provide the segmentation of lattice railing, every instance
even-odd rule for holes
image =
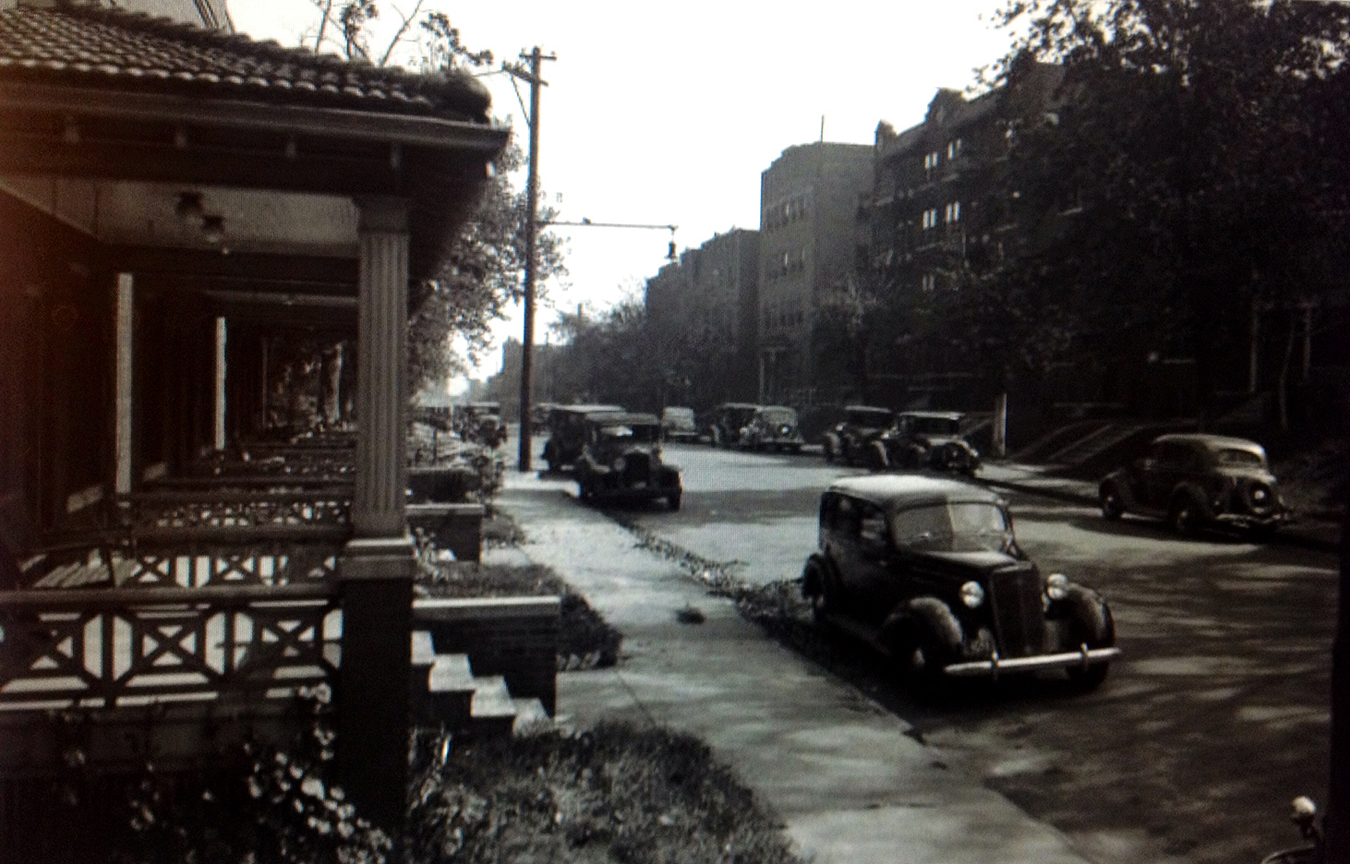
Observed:
[[[327,580],[334,577],[342,546],[350,535],[350,528],[340,525],[298,526],[258,526],[149,529],[134,531],[118,565],[123,568],[116,581],[121,585],[193,588],[245,584],[271,586]]]
[[[132,529],[159,528],[233,527],[269,525],[309,525],[350,526],[351,493],[344,489],[317,490],[306,492],[287,492],[202,489],[195,491],[170,491],[139,493],[119,499],[117,504],[121,522]]]
[[[234,694],[293,695],[297,688],[336,682],[341,629],[341,614],[337,584],[328,580],[272,587],[228,586],[108,590],[30,591],[0,593],[0,709],[60,707],[114,707],[177,699],[212,699]]]

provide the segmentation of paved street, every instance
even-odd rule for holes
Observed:
[[[942,704],[921,704],[891,684],[882,665],[864,651],[843,643],[826,660],[831,670],[913,725],[911,735],[937,748],[943,760],[974,774],[1028,812],[1064,831],[1079,852],[1098,862],[1257,862],[1264,853],[1295,840],[1285,812],[1294,794],[1325,794],[1329,679],[1335,579],[1333,556],[1290,546],[1265,546],[1223,537],[1179,541],[1158,525],[1141,521],[1107,522],[1087,507],[1015,493],[1011,497],[1020,542],[1046,573],[1060,570],[1103,591],[1113,606],[1124,655],[1099,693],[1072,696],[1052,678],[973,688]],[[684,508],[678,513],[643,506],[621,512],[665,540],[705,558],[732,564],[731,572],[752,583],[795,578],[815,542],[815,499],[828,480],[846,472],[816,457],[743,454],[690,445],[667,447],[667,458],[684,468]]]

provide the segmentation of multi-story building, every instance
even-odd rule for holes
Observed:
[[[865,283],[864,289],[898,310],[935,309],[952,296],[971,272],[980,272],[1017,253],[1047,228],[1043,215],[1019,211],[1019,192],[1006,181],[1010,143],[1027,117],[1045,119],[1062,73],[1061,67],[1032,64],[1005,86],[971,100],[954,90],[940,90],[930,103],[924,122],[897,134],[889,124],[881,123],[876,132],[874,185],[858,210],[862,253],[858,278]],[[890,403],[968,408],[992,398],[971,358],[959,355],[947,334],[923,332],[917,319],[891,341],[898,346],[875,359]]]
[[[678,261],[667,265],[645,286],[648,319],[655,340],[651,352],[667,390],[661,402],[687,402],[700,409],[724,401],[748,401],[755,398],[757,387],[757,320],[760,255],[760,231],[736,229],[715,236],[694,249],[684,250]]]
[[[822,299],[847,284],[855,259],[855,218],[858,196],[872,187],[873,147],[824,141],[787,148],[761,175],[760,290],[758,309],[759,337],[759,401],[807,404],[822,397],[813,392],[816,364],[812,349],[812,335]]]

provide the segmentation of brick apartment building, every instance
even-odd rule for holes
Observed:
[[[749,401],[755,398],[757,387],[757,319],[760,255],[760,231],[733,228],[683,252],[678,261],[665,266],[646,284],[646,310],[655,341],[650,350],[666,384],[661,403],[686,404],[702,409],[723,401]]]
[[[854,266],[857,201],[873,184],[873,148],[866,145],[820,142],[789,147],[762,173],[758,319],[759,331],[759,370],[758,401],[803,405],[834,399],[835,394],[818,394],[811,338],[822,299],[845,285]]]

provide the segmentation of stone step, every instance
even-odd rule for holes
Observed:
[[[513,699],[516,710],[512,731],[513,735],[518,736],[534,734],[555,729],[555,723],[538,698],[532,697],[521,699]]]
[[[502,676],[488,676],[474,679],[476,686],[472,698],[469,733],[505,737],[512,733],[517,717],[517,709]]]
[[[410,644],[412,672],[411,697],[414,715],[419,722],[442,724],[458,734],[483,735],[509,735],[518,728],[538,728],[541,722],[551,722],[542,702],[538,698],[515,699],[511,696],[504,677],[499,675],[475,677],[467,654],[437,654],[430,631],[418,630],[411,633]]]

